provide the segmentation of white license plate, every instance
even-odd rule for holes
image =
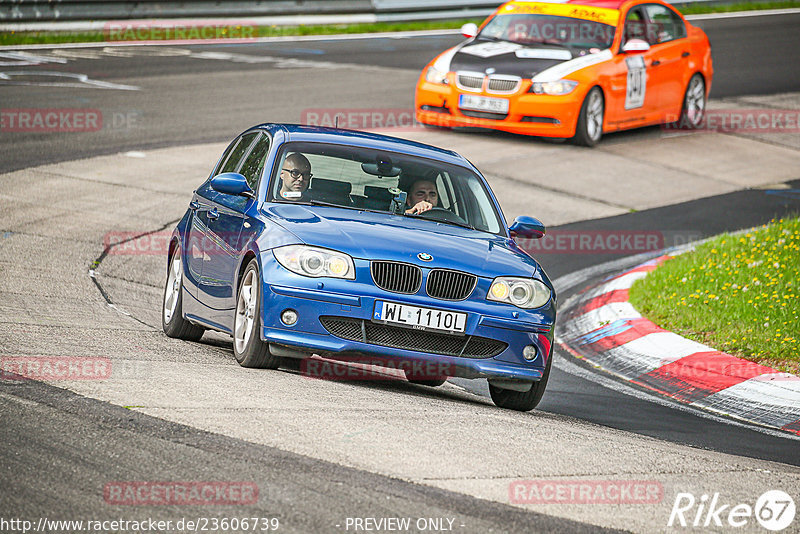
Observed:
[[[463,334],[466,328],[467,313],[455,312],[381,301],[376,301],[373,316],[373,321],[402,326],[421,330]]]
[[[459,107],[463,109],[482,111],[486,111],[498,113],[508,113],[509,107],[509,100],[507,99],[461,94],[459,100]]]

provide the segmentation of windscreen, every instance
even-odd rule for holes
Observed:
[[[269,199],[276,202],[288,202],[327,205],[349,209],[373,211],[408,215],[500,235],[503,226],[482,178],[469,169],[433,160],[387,151],[330,144],[296,142],[285,144],[281,149],[271,181]],[[424,191],[433,208],[417,215],[411,212],[419,191]]]
[[[523,45],[547,44],[576,49],[588,49],[592,48],[605,49],[610,47],[614,38],[615,26],[587,19],[541,14],[528,14],[516,13],[499,15],[491,19],[478,36],[487,39],[508,41]]]

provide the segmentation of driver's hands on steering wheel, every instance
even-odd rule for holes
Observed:
[[[405,211],[405,214],[408,215],[420,214],[430,210],[434,207],[430,202],[424,201],[420,201],[415,205],[411,208]]]

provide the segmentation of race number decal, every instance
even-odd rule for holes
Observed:
[[[625,109],[627,110],[639,108],[643,106],[645,98],[646,86],[646,69],[643,56],[639,55],[626,58],[627,74]]]

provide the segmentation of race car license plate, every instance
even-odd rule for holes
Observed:
[[[467,313],[455,312],[381,301],[376,301],[373,316],[375,322],[397,325],[420,330],[444,332],[454,334],[464,334],[466,327]]]
[[[461,94],[459,100],[459,107],[463,109],[481,111],[485,111],[499,113],[508,113],[509,107],[509,101],[508,99]]]

